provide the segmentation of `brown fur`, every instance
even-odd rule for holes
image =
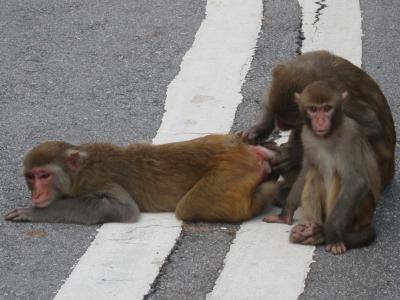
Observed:
[[[342,101],[344,105],[347,99],[340,99],[340,92],[328,87],[324,81],[317,81],[305,88],[298,98],[300,110],[306,118],[313,119],[315,115],[307,113],[309,107],[314,107],[319,104],[331,105],[330,113],[326,112],[320,113],[330,117],[329,131],[322,136],[317,136],[311,125],[312,119],[304,124],[302,135],[302,140],[304,147],[304,157],[302,171],[305,176],[305,182],[301,198],[301,206],[303,213],[303,224],[296,226],[291,233],[291,241],[307,244],[319,244],[325,240],[328,250],[335,254],[340,254],[345,252],[347,248],[366,246],[374,240],[375,234],[373,227],[373,213],[381,188],[381,180],[375,154],[366,136],[355,121],[341,114]]]
[[[348,90],[349,98],[344,105],[344,114],[359,123],[361,129],[367,136],[376,155],[383,188],[392,181],[394,174],[394,153],[396,138],[392,115],[386,99],[378,85],[367,73],[343,58],[334,55],[326,51],[314,51],[298,56],[286,63],[277,65],[273,71],[273,78],[265,100],[265,111],[258,123],[246,132],[245,136],[252,142],[258,142],[262,139],[269,136],[273,129],[276,120],[283,124],[286,129],[300,128],[302,124],[302,119],[294,99],[294,93],[303,91],[306,86],[315,81],[328,79],[334,81],[340,90]],[[287,149],[292,148],[290,156],[284,155],[276,160],[276,169],[284,169],[297,168],[300,159],[296,152],[301,152],[301,144],[293,140]]]
[[[139,212],[169,212],[174,211],[179,219],[187,221],[213,221],[238,222],[249,219],[258,214],[272,201],[277,192],[277,182],[262,182],[265,171],[265,162],[250,146],[243,142],[239,135],[212,135],[188,141],[159,145],[135,144],[125,147],[106,144],[87,144],[76,146],[61,142],[47,142],[39,145],[29,152],[24,163],[25,173],[34,167],[60,166],[59,171],[67,174],[71,181],[63,181],[70,186],[55,189],[69,191],[58,195],[52,205],[41,209],[33,208],[34,213],[25,211],[8,215],[7,219],[18,221],[24,220],[91,224],[111,221],[126,222],[135,221]],[[57,206],[67,205],[71,202],[71,206],[61,208],[67,211],[64,215]]]

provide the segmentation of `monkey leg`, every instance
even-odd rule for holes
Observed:
[[[261,196],[265,195],[273,194],[274,188],[269,191],[268,185],[262,185],[255,191],[253,197],[253,191],[259,180],[259,176],[258,172],[253,174],[232,165],[230,168],[217,168],[199,180],[192,188],[179,202],[175,211],[177,218],[186,221],[191,221],[230,222],[234,223],[249,219],[261,211],[264,206],[271,200]]]
[[[357,231],[353,231],[347,232],[344,234],[344,238],[346,246],[349,248],[355,248],[367,246],[371,244],[375,239],[376,237],[376,233],[375,228],[373,224],[370,224]]]
[[[334,254],[342,254],[344,253],[348,250],[346,249],[363,247],[369,245],[375,240],[376,236],[376,232],[373,224],[372,223],[375,206],[375,199],[373,193],[370,192],[363,200],[358,208],[357,208],[353,224],[351,229],[343,233],[343,241],[329,244],[326,245],[326,251],[330,252]]]
[[[335,254],[340,254],[345,252],[349,248],[355,248],[367,246],[375,240],[376,236],[376,232],[374,226],[372,222],[375,208],[376,196],[377,194],[370,191],[365,197],[356,211],[352,228],[351,230],[347,231],[343,234],[343,239],[342,248],[338,251],[343,250],[343,245],[345,251],[335,253],[336,248],[329,247],[327,250]]]
[[[324,242],[323,221],[323,213],[322,200],[325,188],[321,177],[315,168],[310,168],[307,173],[305,178],[305,182],[301,198],[302,223],[293,227],[290,233],[290,241],[294,243],[299,243],[307,245],[317,245]]]
[[[328,189],[325,203],[325,215],[329,217],[330,216],[332,211],[336,205],[337,203],[338,197],[341,187],[341,180],[340,178],[336,173],[333,177]],[[333,254],[342,254],[346,252],[347,248],[345,243],[342,239],[342,241],[337,241],[333,243],[330,242],[326,243],[325,249],[327,252],[331,252]]]
[[[324,183],[319,173],[315,168],[310,168],[306,175],[305,182],[301,197],[302,222],[311,223],[315,223],[321,225],[323,224],[323,209],[322,200],[324,197],[325,192],[325,188]]]
[[[327,239],[326,251],[336,254],[343,254],[350,248],[354,248],[366,246],[372,243],[376,236],[375,228],[372,223],[377,197],[379,197],[379,186],[371,187],[373,190],[366,192],[363,188],[359,188],[358,194],[354,192],[353,196],[350,192],[338,192],[341,185],[339,176],[335,176],[328,195],[327,200],[328,219],[325,225],[325,231]],[[345,194],[347,202],[338,200],[344,196],[341,194]],[[346,184],[345,188],[349,188]]]

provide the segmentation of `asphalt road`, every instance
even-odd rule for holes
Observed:
[[[191,46],[196,32],[205,16],[206,1],[165,0],[161,1],[1,1],[0,8],[0,215],[16,207],[29,204],[28,194],[20,170],[24,154],[34,145],[44,140],[65,140],[72,143],[105,141],[123,145],[136,141],[151,141],[160,125],[167,86],[178,72],[182,57]],[[376,214],[378,240],[371,246],[363,249],[353,250],[342,256],[332,256],[317,248],[302,299],[400,299],[400,233],[399,175],[397,171],[394,183],[384,193]],[[0,218],[0,299],[52,299],[95,235],[97,227],[57,224],[9,223]],[[146,299],[202,299],[211,290],[223,264],[223,260],[238,227],[234,225],[202,223],[186,226]],[[263,24],[252,65],[242,89],[243,102],[238,109],[232,131],[243,130],[255,121],[262,94],[269,81],[272,65],[298,54],[301,44],[301,12],[296,1],[285,0],[279,1],[265,0]],[[399,25],[400,4],[394,0],[384,1],[360,0],[363,22],[363,67],[378,81],[389,101],[398,129],[400,89],[400,38]]]

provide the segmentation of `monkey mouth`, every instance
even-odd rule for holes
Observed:
[[[328,134],[328,130],[317,130],[315,131],[314,131],[317,136],[322,137],[326,136]]]

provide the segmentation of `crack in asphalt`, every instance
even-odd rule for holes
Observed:
[[[303,40],[305,39],[304,32],[302,30],[303,23],[301,17],[298,27],[298,35],[295,43],[297,44],[296,53],[299,55],[303,54],[302,53]]]
[[[320,17],[323,14],[320,12],[328,6],[323,2],[326,2],[326,0],[321,0],[314,3],[318,4],[320,6],[315,12],[315,20],[312,25],[315,25],[318,21],[319,23]]]

